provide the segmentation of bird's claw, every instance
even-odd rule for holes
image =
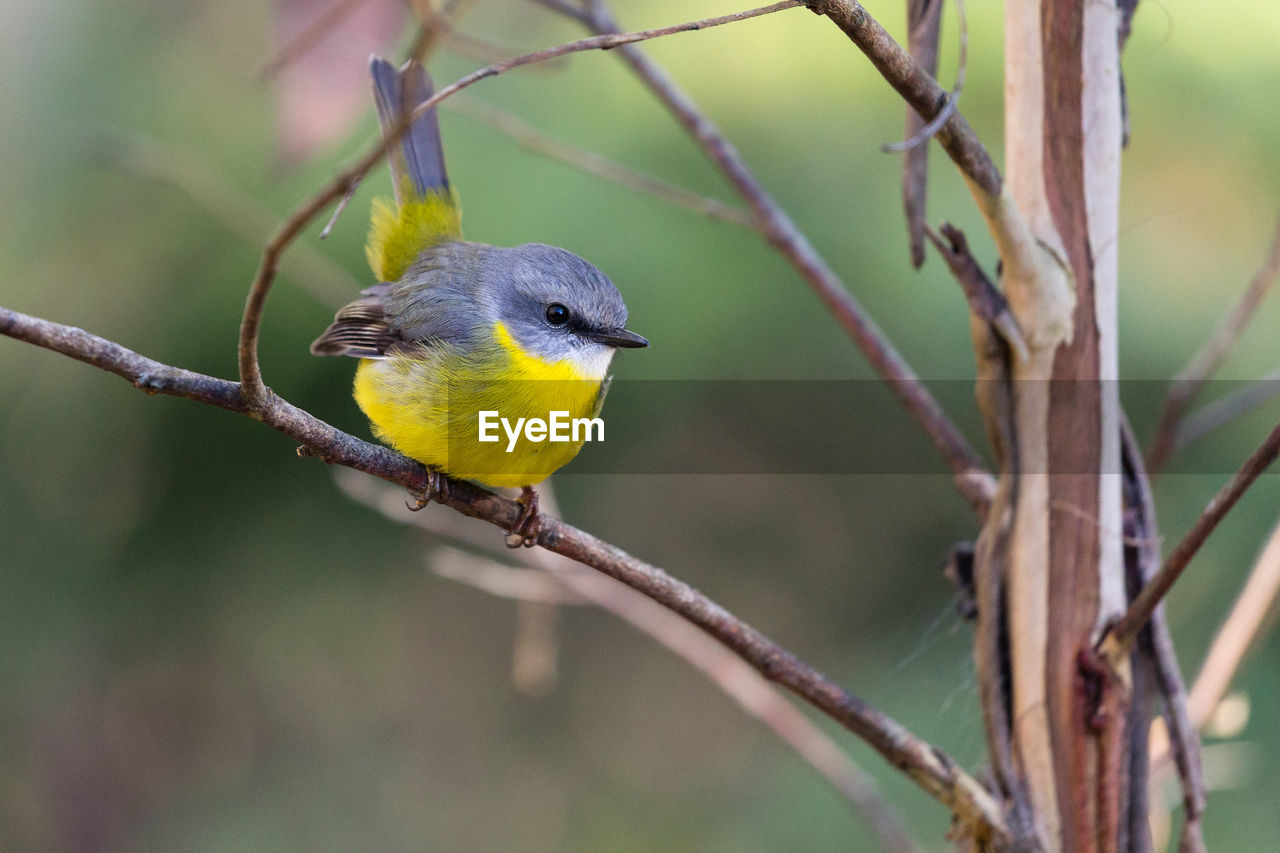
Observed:
[[[531,548],[535,546],[539,530],[540,516],[538,506],[538,494],[531,486],[525,486],[522,490],[522,495],[518,501],[522,508],[520,516],[512,530],[508,531],[505,543],[508,548],[515,549],[521,547]]]
[[[428,469],[426,487],[421,490],[410,489],[411,500],[406,500],[406,507],[413,512],[420,511],[430,504],[432,500],[443,503],[449,496],[448,478],[442,473],[432,469]]]

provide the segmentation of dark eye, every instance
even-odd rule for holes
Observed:
[[[568,308],[562,304],[558,303],[553,303],[546,308],[546,320],[554,326],[561,326],[568,322],[570,318],[570,312]]]

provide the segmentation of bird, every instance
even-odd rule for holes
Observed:
[[[577,455],[587,437],[575,431],[567,441],[540,440],[527,429],[517,442],[483,435],[483,414],[508,424],[559,414],[571,419],[598,417],[609,385],[609,368],[616,349],[647,347],[649,341],[626,328],[629,313],[617,287],[595,266],[567,250],[535,242],[508,248],[463,240],[458,196],[448,180],[436,107],[414,114],[435,93],[431,78],[421,64],[411,60],[400,68],[375,55],[369,60],[377,111],[384,139],[402,132],[387,148],[395,200],[374,199],[365,255],[378,281],[337,312],[332,323],[310,346],[312,355],[357,357],[353,395],[379,440],[429,468],[429,485],[411,508],[419,510],[448,491],[445,475],[494,487],[521,487],[521,513],[507,540],[510,547],[534,545],[539,521],[536,485]]]

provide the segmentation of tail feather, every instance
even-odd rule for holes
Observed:
[[[366,252],[371,268],[381,281],[394,281],[400,278],[420,252],[435,244],[461,238],[460,211],[448,180],[435,107],[413,120],[398,142],[388,152],[397,204],[393,207],[380,199],[374,203]],[[431,79],[421,65],[412,61],[400,69],[375,55],[370,62],[379,119],[384,135],[397,131],[409,115],[433,95]]]
[[[436,111],[434,107],[412,122],[398,144],[388,152],[397,202],[402,205],[412,199],[422,198],[429,193],[448,195],[449,187]],[[421,65],[412,60],[399,70],[385,59],[375,56],[369,60],[379,120],[384,134],[395,131],[409,114],[433,95],[434,91],[430,77]]]

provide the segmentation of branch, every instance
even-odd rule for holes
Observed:
[[[1280,394],[1280,369],[1247,384],[1203,406],[1199,409],[1181,418],[1177,423],[1172,437],[1169,456],[1211,432],[1231,422],[1265,403]]]
[[[840,28],[868,58],[889,84],[927,121],[932,120],[946,105],[947,93],[934,78],[918,65],[911,57],[861,5],[853,0],[812,0],[807,4],[814,13],[826,16]],[[937,131],[938,141],[965,176],[991,198],[1000,196],[1003,182],[999,171],[971,127],[960,113],[954,112]]]
[[[515,558],[538,569],[505,568],[506,578],[495,574],[498,566],[481,557],[482,565],[468,567],[467,575],[451,572],[457,564],[441,567],[438,558],[431,560],[434,572],[505,597],[528,593],[543,602],[555,594],[540,585],[533,587],[531,575],[560,590],[564,604],[591,604],[618,617],[700,671],[750,715],[763,723],[803,758],[839,792],[877,835],[884,849],[898,853],[911,853],[918,850],[893,806],[882,798],[874,780],[841,750],[836,742],[790,703],[756,671],[715,640],[670,611],[624,585],[593,572],[586,571],[566,559],[540,549],[500,550],[492,536],[476,535],[482,531],[454,523],[462,519],[424,513],[405,514],[401,494],[345,469],[336,470],[339,487],[351,498],[373,508],[395,523],[411,524],[434,535],[460,541],[485,551],[500,552],[503,559]],[[543,489],[541,501],[554,514],[554,495]]]
[[[1103,640],[1104,653],[1113,664],[1126,654],[1134,639],[1207,538],[1244,493],[1280,453],[1280,425],[1277,425],[1259,447],[1210,501],[1197,521],[1169,555],[1159,570],[1134,599],[1125,613],[1110,628]]]
[[[906,151],[903,160],[902,189],[904,212],[908,231],[910,258],[913,267],[919,269],[925,261],[927,216],[926,210],[928,146],[914,146]],[[927,74],[936,75],[940,34],[942,0],[908,0],[907,6],[909,51],[913,58]],[[913,140],[927,124],[910,106],[906,108],[906,137]]]
[[[905,152],[915,149],[932,138],[955,111],[962,91],[967,70],[968,32],[963,0],[956,0],[959,34],[959,54],[956,80],[953,89],[945,97],[945,104],[930,121],[902,142],[882,144],[882,151],[889,153]],[[935,76],[936,68],[937,34],[935,33],[932,47],[933,57],[933,67],[922,63],[922,69],[931,76]],[[912,47],[911,52],[914,60],[916,51]]]
[[[1016,319],[1013,315],[1005,298],[987,276],[971,253],[964,232],[948,223],[942,223],[940,236],[927,226],[923,225],[924,233],[942,256],[953,276],[960,285],[972,313],[992,326],[1020,359],[1025,360],[1029,357],[1029,350]]]
[[[176,188],[225,228],[255,244],[278,220],[277,214],[257,199],[235,188],[225,176],[217,173],[195,153],[134,133],[103,126],[93,140],[92,153],[107,166],[125,173],[162,182]],[[335,310],[350,299],[350,295],[362,286],[354,276],[324,253],[304,244],[299,246],[292,263],[284,266],[294,283],[322,304]]]
[[[1186,690],[1163,605],[1156,605],[1145,629],[1139,631],[1140,642],[1133,669],[1135,682],[1131,737],[1139,750],[1133,757],[1136,766],[1129,767],[1134,780],[1141,784],[1130,804],[1132,825],[1139,827],[1134,834],[1146,835],[1145,825],[1150,807],[1138,808],[1147,801],[1150,762],[1147,756],[1151,726],[1149,711],[1136,705],[1142,696],[1137,680],[1146,672],[1163,699],[1165,728],[1172,740],[1183,797],[1184,813],[1182,853],[1193,853],[1204,850],[1200,824],[1206,801],[1206,794],[1199,737],[1190,720]],[[1124,472],[1125,532],[1136,538],[1125,546],[1128,566],[1126,587],[1136,593],[1150,581],[1158,570],[1160,543],[1154,498],[1138,441],[1127,417],[1121,417],[1122,468]]]
[[[1159,470],[1178,445],[1178,429],[1184,414],[1192,399],[1217,368],[1246,327],[1269,289],[1280,274],[1280,225],[1276,230],[1264,261],[1245,291],[1208,340],[1176,377],[1164,401],[1151,444],[1148,466],[1153,470]]]
[[[994,493],[994,480],[979,455],[908,364],[783,209],[763,187],[730,141],[657,64],[634,47],[624,46],[617,52],[724,174],[753,212],[762,235],[802,276],[853,340],[870,364],[942,454],[955,475],[957,488],[981,516]],[[601,34],[620,30],[607,6],[600,0],[588,0],[584,16],[590,28]]]
[[[783,0],[771,6],[644,31],[596,36],[514,57],[479,69],[438,90],[433,96],[405,115],[400,125],[387,133],[350,168],[338,175],[325,187],[298,206],[266,244],[261,263],[249,292],[242,318],[238,349],[238,358],[241,392],[251,409],[267,405],[267,389],[263,382],[258,357],[258,344],[262,315],[266,299],[277,272],[280,256],[308,223],[330,204],[346,195],[408,129],[414,120],[451,95],[480,81],[519,67],[586,50],[605,50],[649,39],[736,22],[799,6],[799,0]]]
[[[1196,727],[1204,727],[1225,694],[1247,652],[1254,646],[1280,597],[1280,524],[1277,524],[1251,571],[1228,616],[1219,628],[1191,690],[1188,704],[1191,720]]]
[[[508,136],[528,150],[565,163],[593,176],[612,182],[638,193],[646,194],[706,216],[749,228],[755,228],[750,212],[713,198],[705,197],[610,160],[595,152],[572,145],[543,133],[513,114],[471,98],[457,97],[449,103],[454,110],[471,119],[482,122]]]
[[[617,579],[680,615],[722,643],[768,679],[788,689],[853,732],[953,812],[957,821],[976,837],[1003,839],[1007,836],[999,807],[984,787],[944,753],[915,736],[891,718],[851,694],[688,585],[613,546],[550,516],[541,516],[536,544]],[[0,333],[49,349],[119,375],[145,391],[199,401],[252,417],[304,444],[306,454],[359,470],[419,492],[428,489],[428,469],[386,448],[364,442],[340,431],[271,393],[250,402],[236,383],[165,365],[84,331],[0,307]],[[468,482],[448,478],[446,492],[431,496],[466,516],[484,520],[503,530],[513,529],[521,516],[521,505]]]
[[[358,10],[367,0],[337,0],[333,4],[305,26],[292,38],[274,52],[259,68],[258,77],[264,80],[274,77],[283,69],[309,52],[344,21]]]

